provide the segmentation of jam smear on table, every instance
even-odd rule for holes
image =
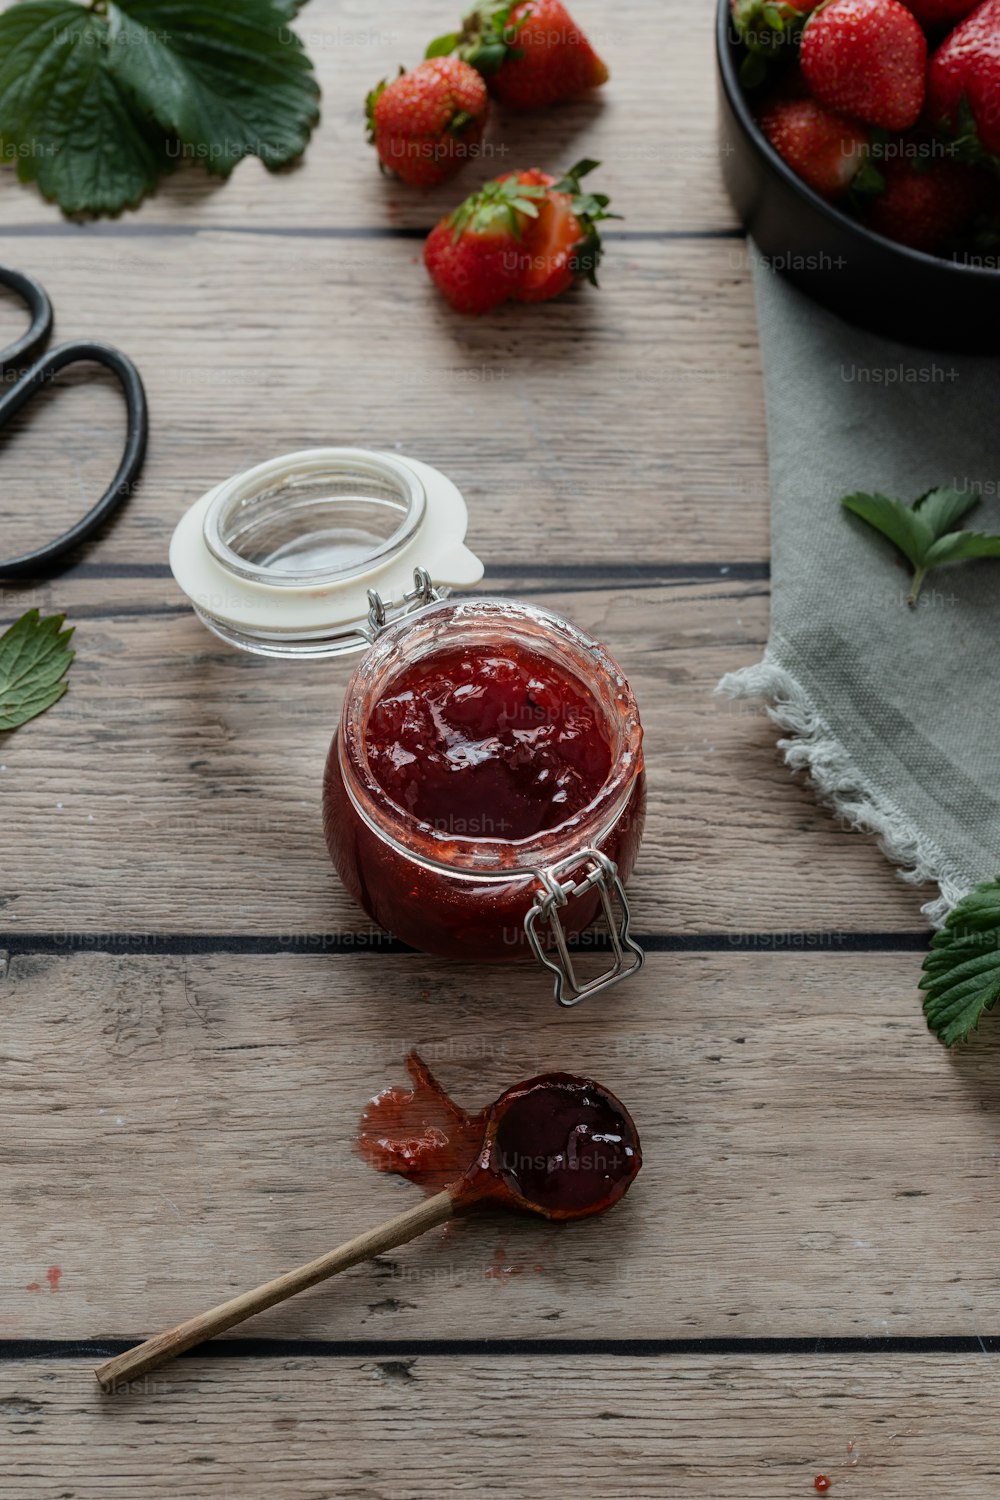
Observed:
[[[373,776],[395,804],[421,822],[456,836],[511,840],[531,838],[566,821],[593,799],[611,773],[612,751],[599,703],[579,679],[518,643],[496,647],[446,648],[403,669],[373,708],[366,727],[366,753]]]
[[[458,1106],[445,1092],[421,1058],[412,1051],[405,1061],[414,1087],[394,1086],[382,1090],[369,1102],[362,1116],[357,1142],[361,1155],[378,1170],[400,1174],[433,1194],[462,1178],[477,1159],[485,1131],[487,1111],[472,1116]]]
[[[508,1089],[487,1110],[470,1115],[450,1099],[415,1052],[406,1060],[414,1088],[389,1088],[374,1096],[362,1118],[358,1141],[361,1152],[377,1169],[399,1173],[432,1193],[448,1189],[463,1207],[482,1200],[536,1212],[553,1219],[571,1219],[601,1212],[622,1197],[642,1166],[638,1132],[624,1105],[594,1080],[561,1073],[544,1074]]]

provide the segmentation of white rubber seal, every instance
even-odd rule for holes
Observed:
[[[427,464],[409,457],[352,448],[315,448],[277,457],[218,484],[191,507],[176,527],[168,556],[175,580],[200,613],[239,632],[260,632],[292,639],[323,633],[353,635],[368,620],[368,589],[375,589],[386,602],[401,598],[413,585],[414,568],[425,568],[436,586],[454,588],[474,586],[484,575],[484,563],[464,545],[469,515],[463,496],[450,479]],[[366,558],[326,580],[268,581],[264,568],[255,579],[243,576],[213,553],[206,538],[205,519],[220,497],[238,496],[240,489],[290,481],[373,460],[410,472],[423,487],[425,502],[419,520],[401,546],[369,563]]]

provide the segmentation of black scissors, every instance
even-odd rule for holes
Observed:
[[[81,542],[89,538],[127,498],[143,464],[148,434],[148,414],[144,387],[134,363],[116,349],[101,343],[83,340],[67,342],[44,354],[52,331],[53,309],[46,292],[33,277],[0,265],[0,283],[12,289],[27,305],[33,321],[24,335],[0,352],[0,430],[38,389],[69,364],[85,361],[99,362],[115,374],[123,387],[127,410],[127,434],[124,452],[113,482],[94,506],[65,533],[39,548],[10,559],[0,559],[0,578],[22,576],[39,577],[55,574]],[[4,391],[10,377],[14,383]]]

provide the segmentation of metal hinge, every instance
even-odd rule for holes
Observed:
[[[404,594],[400,600],[385,602],[377,591],[369,589],[367,593],[369,608],[366,635],[373,640],[386,625],[424,606],[446,598],[452,592],[446,587],[435,587],[426,569],[417,566],[414,570],[414,588]]]
[[[570,1007],[601,990],[606,989],[638,972],[645,960],[645,953],[630,935],[630,907],[615,863],[597,849],[587,848],[538,873],[541,886],[525,919],[524,929],[537,959],[555,975],[554,996],[561,1006]],[[571,900],[586,894],[594,889],[598,889],[610,937],[613,962],[605,972],[582,984],[578,981],[559,912]],[[555,944],[555,954],[545,949],[541,930],[547,922]],[[615,901],[620,911],[616,916]]]

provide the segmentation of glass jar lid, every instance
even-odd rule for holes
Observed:
[[[331,656],[366,648],[378,625],[454,588],[479,582],[484,564],[464,545],[468,516],[463,496],[445,475],[416,459],[356,448],[316,448],[274,458],[215,486],[185,514],[175,530],[170,549],[171,570],[205,625],[241,649],[272,656]]]

